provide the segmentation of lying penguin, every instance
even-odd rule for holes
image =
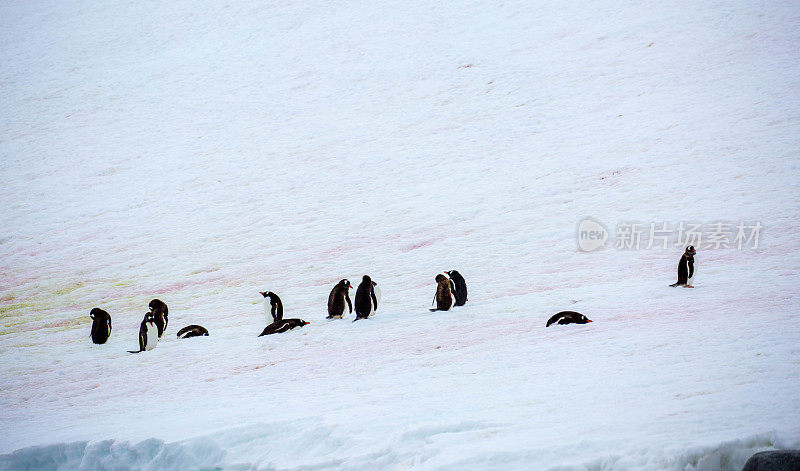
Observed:
[[[546,327],[548,327],[553,324],[557,324],[561,325],[574,323],[577,324],[584,324],[592,322],[584,315],[580,313],[573,311],[562,311],[552,316],[547,322]]]
[[[177,337],[182,339],[200,336],[209,336],[209,333],[207,329],[199,325],[190,325],[180,329],[177,333]]]
[[[282,333],[297,327],[301,327],[310,324],[302,319],[283,319],[283,306],[279,296],[272,292],[260,292],[265,299],[265,311],[266,309],[266,303],[269,302],[271,308],[267,311],[272,315],[273,322],[266,327],[259,336]]]

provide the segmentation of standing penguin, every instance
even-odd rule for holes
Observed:
[[[373,282],[368,275],[364,275],[360,284],[356,291],[355,300],[356,320],[369,318],[377,309],[379,300],[379,295],[380,291],[377,287],[377,283]]]
[[[267,300],[270,304],[269,312],[273,321],[266,327],[259,336],[285,332],[296,327],[302,327],[309,324],[309,323],[301,319],[296,318],[292,319],[283,319],[283,305],[278,295],[270,291],[271,292],[260,292],[265,299],[265,312]],[[268,316],[268,323],[270,319]]]
[[[93,320],[91,331],[91,338],[94,344],[104,344],[108,339],[112,330],[111,317],[106,311],[98,308],[93,308],[90,312],[90,316]]]
[[[450,278],[454,285],[455,306],[463,306],[467,301],[467,287],[465,281],[463,277],[459,272],[455,270],[445,271],[445,272]]]
[[[282,302],[278,296],[278,295],[270,291],[268,292],[259,292],[264,298],[264,302],[265,316],[268,323],[270,323],[282,320],[283,316],[283,307]]]
[[[344,313],[345,303],[346,302],[350,314],[353,310],[352,303],[349,296],[349,291],[352,287],[348,279],[342,279],[337,283],[329,294],[328,303],[328,319],[341,319]]]
[[[150,301],[149,306],[150,310],[154,315],[155,322],[158,329],[158,338],[161,338],[167,327],[168,323],[168,308],[166,304],[162,301],[158,299],[154,299]]]
[[[678,281],[675,283],[670,285],[671,287],[682,286],[688,288],[693,288],[692,283],[694,275],[694,256],[696,253],[695,247],[690,245],[686,249],[684,253],[681,257],[678,264]]]
[[[157,327],[155,314],[151,311],[146,313],[144,318],[140,325],[139,338],[139,346],[141,348],[137,351],[129,351],[129,353],[137,353],[154,349],[156,347],[158,340],[158,327]]]
[[[435,309],[429,309],[432,311],[447,311],[453,306],[452,281],[440,273],[434,278],[437,283],[437,288],[435,297],[436,307]]]

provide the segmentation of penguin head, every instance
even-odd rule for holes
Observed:
[[[148,305],[151,312],[155,312],[157,310],[163,310],[163,306],[165,306],[164,302],[158,299],[154,299],[150,301],[149,305]]]
[[[582,313],[579,318],[578,323],[583,323],[581,324],[589,323],[593,322],[584,315]]]
[[[691,255],[695,255],[696,253],[695,247],[691,245],[686,248],[686,254]]]
[[[368,275],[364,275],[362,278],[362,283],[370,284],[371,283],[371,279]]]
[[[347,289],[352,289],[352,285],[350,283],[348,279],[341,279],[339,283],[340,286]]]
[[[279,299],[278,295],[273,292],[269,291],[265,291],[267,292],[260,292],[265,299],[269,299],[270,303],[272,304],[276,303],[276,300]]]
[[[155,322],[155,314],[152,312],[154,311],[149,311],[145,313],[144,320],[147,322]]]
[[[97,318],[96,317],[96,316],[100,316],[104,311],[98,308],[93,308],[90,312],[90,317],[93,319]]]
[[[435,281],[438,283],[440,283],[447,280],[447,279],[444,275],[440,274],[437,274],[436,278],[435,276]]]

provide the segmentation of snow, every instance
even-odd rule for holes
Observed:
[[[738,470],[755,451],[800,447],[799,185],[800,113],[800,9],[795,2],[730,4],[726,2],[441,2],[90,2],[38,0],[0,3],[0,271],[0,469],[613,469]],[[620,223],[762,223],[758,248],[712,250],[697,245],[695,289],[670,288],[682,247],[672,239],[669,248],[578,250],[576,228],[587,216],[613,230]],[[376,316],[366,321],[326,320],[325,301],[335,282],[369,274],[385,293]],[[469,303],[448,312],[428,312],[437,272],[459,269],[469,286]],[[155,350],[136,355],[138,327],[153,297],[169,304],[169,328]],[[280,294],[287,318],[300,317],[312,324],[280,335],[257,338],[264,326],[261,290]],[[115,326],[107,345],[93,345],[89,338],[93,306],[108,310]],[[543,327],[561,309],[583,312],[592,324]],[[177,340],[175,332],[191,323],[207,327],[211,336]]]

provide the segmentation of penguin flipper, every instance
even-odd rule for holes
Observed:
[[[146,340],[146,327],[143,323],[140,329],[139,337],[140,351],[144,351],[146,346],[147,341]]]
[[[548,327],[553,324],[560,323],[561,320],[563,320],[563,316],[560,312],[550,318],[546,323],[546,327]]]

